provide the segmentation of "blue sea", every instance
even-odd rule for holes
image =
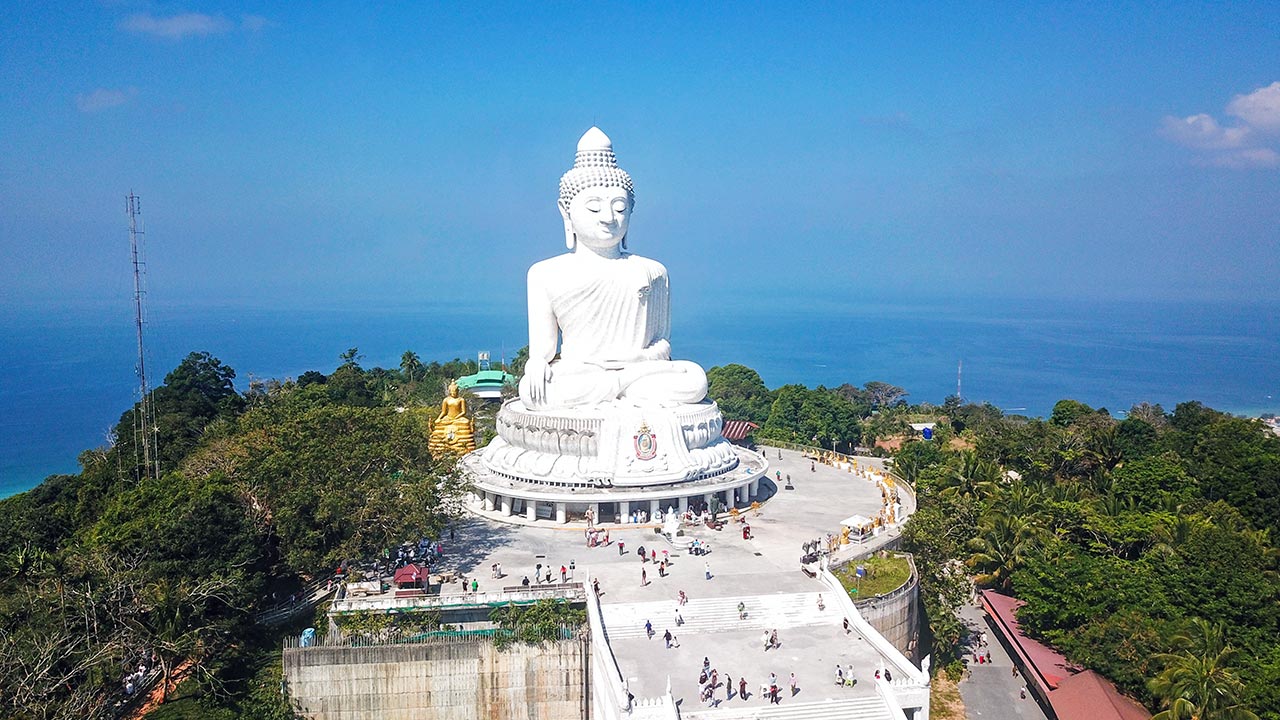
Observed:
[[[1194,399],[1221,410],[1250,415],[1280,412],[1280,311],[1268,305],[984,301],[859,305],[810,299],[802,303],[757,296],[746,300],[679,305],[674,310],[673,354],[708,367],[735,362],[756,368],[771,388],[787,383],[834,386],[880,380],[907,388],[910,400],[939,403],[957,389],[957,368],[963,362],[962,393],[966,401],[991,402],[1014,414],[1047,415],[1056,401],[1068,397],[1118,413],[1139,402],[1158,402],[1170,410],[1178,402]],[[326,308],[295,310],[255,308],[154,308],[146,325],[148,374],[153,386],[189,352],[206,349],[236,370],[241,390],[254,378],[294,378],[308,369],[331,372],[344,349],[359,347],[365,366],[398,367],[401,353],[413,349],[426,361],[474,357],[479,350],[510,358],[526,341],[524,311],[518,302],[490,302],[463,306]],[[0,498],[32,487],[51,474],[76,472],[79,452],[106,444],[108,431],[138,396],[135,336],[129,304],[109,310],[3,312],[0,326]]]

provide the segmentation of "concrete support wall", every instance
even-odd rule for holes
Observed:
[[[535,646],[516,644],[500,651],[486,638],[427,644],[344,647],[285,648],[284,671],[292,700],[302,715],[317,720],[415,720],[419,718],[443,718],[447,720],[506,718],[517,720],[587,719],[590,654],[588,638],[583,637]]]
[[[856,606],[860,614],[887,640],[914,662],[919,662],[917,642],[920,619],[918,612],[918,586],[914,574],[910,582],[898,592],[879,600],[874,599],[856,602]]]

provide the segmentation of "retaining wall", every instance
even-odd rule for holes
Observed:
[[[500,650],[488,639],[467,639],[421,644],[383,645],[364,647],[318,647],[284,649],[284,674],[294,705],[302,715],[317,720],[416,720],[423,717],[447,720],[475,720],[497,718],[516,720],[588,719],[590,651],[588,638],[581,637],[538,645],[515,644]]]
[[[914,572],[907,583],[888,595],[878,598],[857,601],[856,606],[859,612],[874,628],[900,651],[914,662],[920,661],[917,652],[920,619],[918,613],[918,583]]]

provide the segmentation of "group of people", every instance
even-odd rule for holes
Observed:
[[[637,554],[641,560],[642,564],[641,573],[641,587],[649,585],[647,570],[645,565],[652,562],[657,568],[659,577],[666,577],[670,563],[670,558],[669,551],[665,549],[662,552],[662,557],[659,561],[658,552],[656,549],[647,549],[642,544],[637,550]],[[622,544],[620,541],[620,555]]]
[[[725,701],[732,700],[735,694],[744,701],[749,699],[748,683],[745,677],[739,677],[735,688],[733,676],[726,674],[722,683],[717,669],[712,667],[709,658],[705,657],[699,674],[698,681],[700,699],[705,706],[712,707],[722,701],[717,697],[720,686],[724,685]],[[779,704],[781,700],[777,674],[770,671],[769,680],[761,685],[761,694],[772,704]],[[789,678],[790,693],[793,698],[799,692],[798,681],[793,671]]]
[[[140,661],[136,669],[125,676],[122,680],[122,688],[126,696],[132,696],[142,685],[148,673],[148,667],[145,653],[143,654],[144,659]],[[153,665],[157,660],[156,654],[152,653],[150,659]]]
[[[534,574],[534,584],[550,584],[554,582],[555,572],[553,566],[549,563],[545,565],[545,572],[543,563],[536,563]],[[559,569],[559,583],[567,583],[576,567],[576,560],[571,560],[568,566],[562,564]],[[525,576],[522,581],[522,586],[527,587],[531,584],[527,575]],[[495,568],[500,572],[500,564],[495,564]]]
[[[847,669],[839,664],[836,664],[835,671],[835,682],[836,686],[852,687],[857,684],[857,680],[854,674],[854,669],[852,664],[847,665]],[[884,670],[877,669],[874,674],[874,678],[878,680],[882,678],[887,682],[892,682],[892,676],[889,668],[882,669]]]
[[[600,546],[606,546],[610,544],[610,535],[608,529],[600,529],[593,527],[585,529],[586,544],[588,548]]]
[[[763,645],[766,652],[771,649],[777,649],[782,646],[778,637],[778,631],[774,629],[764,631],[762,638]]]
[[[985,631],[980,633],[977,643],[977,648],[973,649],[972,660],[973,664],[990,664],[992,661],[992,656],[989,649],[985,650],[982,649],[987,647],[987,634]],[[1014,671],[1016,674],[1016,667]]]

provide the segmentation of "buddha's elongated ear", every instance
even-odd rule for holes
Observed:
[[[576,235],[573,230],[572,225],[567,208],[562,204],[558,204],[564,225],[566,247],[571,251],[575,249],[576,243]]]

